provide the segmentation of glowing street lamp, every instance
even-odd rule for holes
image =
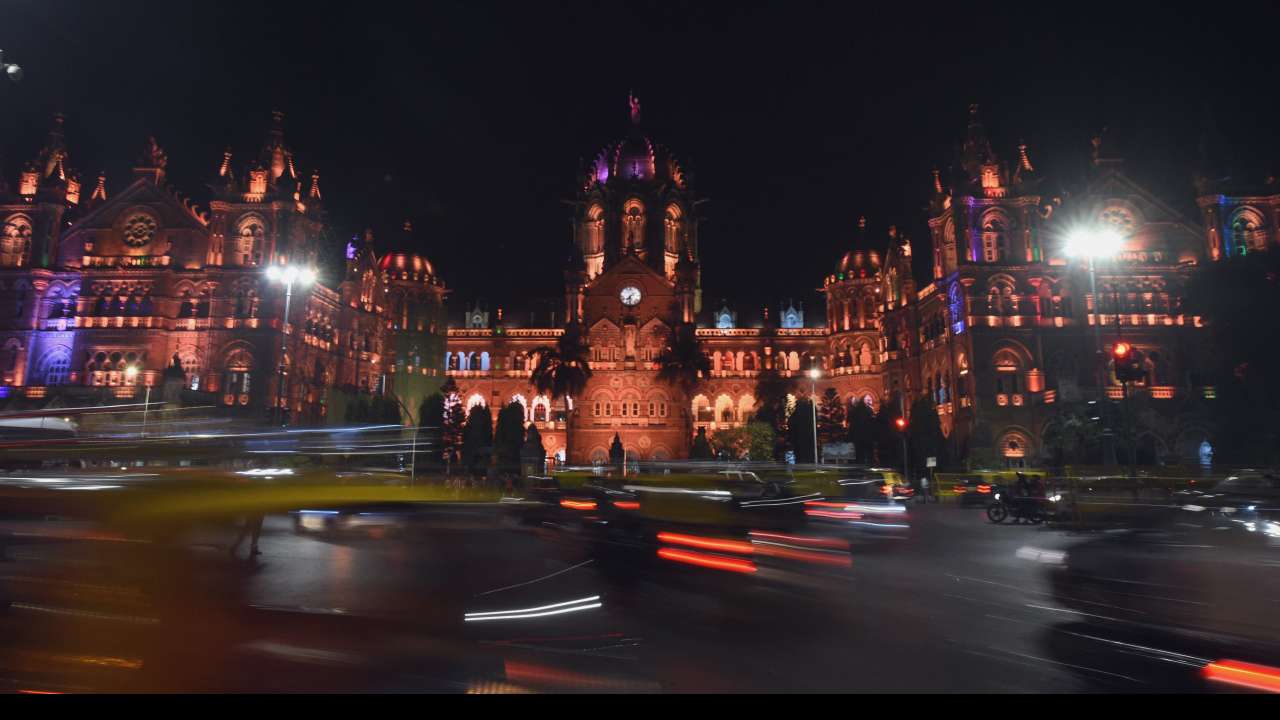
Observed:
[[[1119,232],[1110,227],[1095,225],[1079,227],[1069,232],[1066,238],[1063,254],[1072,259],[1083,258],[1087,259],[1090,282],[1090,289],[1094,304],[1095,372],[1095,382],[1099,401],[1104,400],[1105,366],[1101,334],[1102,320],[1096,287],[1095,261],[1101,259],[1110,259],[1119,252],[1123,239]],[[1111,436],[1109,429],[1103,429],[1104,461],[1110,456]],[[1117,315],[1117,327],[1120,320]]]
[[[1101,320],[1096,285],[1095,260],[1113,258],[1119,252],[1123,238],[1115,229],[1103,226],[1084,226],[1071,231],[1066,238],[1064,253],[1069,259],[1085,258],[1088,262],[1091,295],[1094,303],[1094,316],[1095,354],[1099,359],[1102,355]],[[1102,385],[1100,376],[1097,380],[1100,389]]]
[[[281,327],[282,335],[280,361],[278,371],[277,394],[275,406],[282,426],[286,424],[287,414],[281,409],[285,396],[285,358],[287,351],[287,331],[293,285],[297,284],[301,287],[307,287],[316,280],[315,270],[302,266],[271,264],[266,271],[266,276],[271,281],[285,285],[285,302]]]
[[[145,438],[149,407],[149,399],[151,388],[144,380],[145,393],[144,402],[143,421],[140,436]],[[139,368],[135,365],[128,365],[125,370],[125,375],[131,384],[135,381],[139,374]]]
[[[16,83],[21,81],[23,77],[23,72],[21,68],[18,64],[3,62],[3,50],[0,50],[0,69],[12,82]]]
[[[816,412],[817,401],[816,390],[816,380],[822,376],[821,370],[815,366],[808,371],[808,375],[811,380],[811,403],[813,411],[814,452],[814,459],[815,463],[819,463],[818,448],[818,432]]]

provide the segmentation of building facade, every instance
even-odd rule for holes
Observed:
[[[344,277],[294,289],[285,320],[285,288],[267,278],[270,265],[315,266],[328,232],[318,173],[299,174],[293,151],[284,143],[283,116],[276,112],[262,148],[246,162],[236,163],[229,149],[211,168],[211,201],[204,211],[167,184],[165,174],[168,158],[152,138],[137,163],[130,184],[108,197],[104,175],[88,190],[73,169],[60,115],[37,158],[23,168],[16,189],[0,185],[0,298],[0,403],[61,407],[139,397],[139,387],[159,385],[167,368],[182,370],[185,401],[259,418],[279,405],[295,423],[316,424],[341,419],[341,405],[361,392],[392,392],[412,409],[442,380],[437,359],[443,354],[445,288],[426,259],[406,254],[374,255],[371,235],[348,244]]]
[[[790,300],[747,322],[727,299],[704,305],[699,227],[701,198],[680,159],[641,130],[638,102],[632,99],[630,133],[601,150],[580,174],[562,292],[541,314],[468,303],[449,328],[444,285],[430,261],[408,252],[375,253],[370,233],[348,243],[342,279],[299,290],[283,323],[284,290],[264,277],[269,264],[315,264],[328,228],[318,174],[300,175],[277,113],[261,150],[238,164],[229,150],[215,166],[208,211],[193,205],[165,184],[166,155],[151,140],[126,187],[107,197],[105,177],[84,185],[73,169],[59,117],[38,156],[21,171],[16,189],[0,183],[0,393],[9,398],[132,396],[177,362],[190,398],[257,415],[277,405],[279,366],[285,366],[284,405],[298,422],[332,422],[346,393],[389,392],[411,410],[450,377],[464,406],[521,403],[550,455],[575,463],[604,462],[615,434],[634,458],[656,460],[687,457],[695,432],[741,426],[753,416],[755,380],[767,368],[798,379],[796,395],[809,394],[808,370],[821,369],[815,389],[880,409],[930,396],[956,457],[985,453],[1013,465],[1051,460],[1047,441],[1064,407],[1123,393],[1105,357],[1120,339],[1143,352],[1148,373],[1134,388],[1144,398],[1143,460],[1192,459],[1213,434],[1204,405],[1214,397],[1195,370],[1203,365],[1202,322],[1182,312],[1182,289],[1198,265],[1277,244],[1280,191],[1271,186],[1234,193],[1205,179],[1198,189],[1202,217],[1195,223],[1133,181],[1098,138],[1087,182],[1071,186],[1040,176],[1024,143],[1004,159],[994,150],[975,106],[951,172],[934,171],[926,243],[914,242],[896,227],[873,233],[863,217],[831,273],[820,281],[825,313]],[[537,393],[529,382],[539,348],[554,344],[570,324],[582,329],[593,375],[579,398],[555,398]],[[693,326],[712,369],[691,394],[659,381],[659,357],[677,329]],[[1082,228],[1110,228],[1122,238],[1122,252],[1094,268],[1064,254],[1065,238]],[[918,283],[913,251],[928,256],[928,283]],[[409,224],[394,245],[415,246]]]

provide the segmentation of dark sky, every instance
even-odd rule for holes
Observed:
[[[408,6],[387,3],[85,2],[78,0],[7,1],[0,8],[0,49],[27,72],[23,84],[0,86],[0,143],[7,178],[38,148],[53,110],[66,112],[72,164],[88,176],[102,168],[117,189],[150,133],[170,154],[169,176],[178,187],[200,198],[227,144],[243,159],[261,145],[272,108],[286,111],[286,136],[304,172],[316,167],[340,238],[370,225],[387,237],[406,217],[414,220],[419,246],[462,301],[482,294],[502,304],[527,295],[559,295],[568,213],[579,159],[627,133],[627,90],[642,100],[645,130],[692,166],[699,192],[710,199],[701,233],[707,297],[733,296],[746,306],[811,292],[851,243],[857,216],[865,214],[876,231],[896,222],[923,245],[930,167],[947,164],[964,131],[968,102],[979,102],[997,152],[1010,160],[1024,137],[1038,169],[1069,183],[1083,172],[1092,133],[1105,123],[1121,139],[1130,173],[1194,215],[1190,178],[1207,108],[1233,144],[1237,158],[1260,167],[1279,157],[1276,132],[1274,10],[1236,6],[1229,20],[1195,6],[1060,3],[966,4],[964,11],[901,4],[749,4],[654,2],[619,4],[436,2]]]

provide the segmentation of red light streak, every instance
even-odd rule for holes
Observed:
[[[660,548],[658,552],[658,556],[665,559],[703,567],[747,574],[756,572],[757,568],[753,563],[747,560],[709,555],[679,549],[667,548]]]
[[[789,548],[765,544],[756,547],[757,554],[764,556],[775,557],[811,563],[844,567],[852,567],[851,557],[847,554],[838,554],[812,550]]]
[[[813,547],[820,547],[844,550],[848,549],[848,541],[832,538],[796,536],[758,531],[750,531],[750,536],[754,539],[768,540],[791,543]]]
[[[1221,660],[1204,666],[1203,673],[1207,679],[1247,688],[1280,694],[1280,669],[1232,660]]]
[[[637,501],[614,501],[614,506],[619,509],[628,510],[638,510],[641,504]]]
[[[666,532],[659,532],[657,537],[659,541],[673,544],[690,546],[703,549],[746,554],[751,554],[754,550],[754,546],[750,542],[712,538]]]
[[[597,503],[594,501],[589,501],[566,499],[562,499],[559,504],[565,508],[585,511],[597,509]]]
[[[854,512],[838,512],[819,510],[805,510],[806,515],[814,517],[830,518],[847,520],[862,519],[862,514]]]

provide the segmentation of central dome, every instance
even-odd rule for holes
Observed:
[[[434,269],[428,260],[416,254],[397,252],[384,255],[379,262],[379,270],[385,273],[390,272],[402,277],[407,274],[413,276],[417,279],[427,280],[434,276]]]

